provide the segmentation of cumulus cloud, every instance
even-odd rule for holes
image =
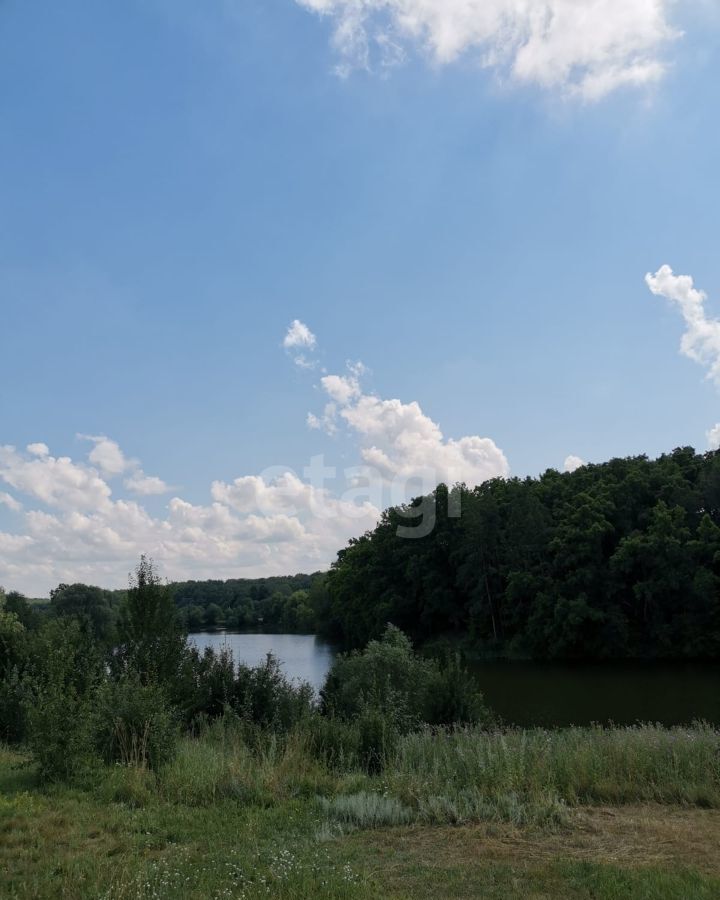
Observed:
[[[437,423],[425,414],[417,402],[404,403],[398,399],[383,399],[362,390],[357,368],[351,368],[348,375],[328,375],[321,379],[322,388],[330,399],[321,418],[310,414],[308,424],[314,428],[323,427],[331,433],[337,428],[337,422],[342,421],[361,441],[361,454],[364,462],[388,481],[418,479],[428,488],[443,482],[450,484],[461,482],[476,485],[494,477],[505,476],[509,473],[509,465],[503,453],[490,438],[473,435],[454,439],[446,439]]]
[[[45,457],[49,455],[49,450],[48,446],[44,443],[37,442],[29,444],[26,449],[30,455],[38,457]]]
[[[570,455],[566,457],[564,464],[564,471],[567,473],[572,473],[586,464],[580,457],[574,455]]]
[[[720,449],[720,423],[718,423],[709,430],[706,435],[709,449],[713,451]]]
[[[311,331],[306,324],[301,321],[296,319],[289,326],[283,341],[283,345],[285,349],[298,349],[302,348],[312,350],[316,347],[316,337]]]
[[[313,486],[288,470],[274,477],[252,476],[211,484],[208,504],[195,504],[177,496],[171,498],[164,515],[154,516],[136,500],[114,497],[108,479],[118,474],[118,466],[109,461],[112,474],[103,474],[95,467],[81,461],[6,446],[0,448],[0,480],[27,499],[27,509],[9,493],[0,491],[0,503],[16,512],[22,525],[20,533],[0,532],[0,582],[39,595],[60,582],[83,580],[120,587],[140,553],[150,553],[174,579],[256,576],[325,568],[338,550],[349,538],[374,526],[381,512],[373,503],[333,497],[326,488]],[[139,495],[164,491],[165,483],[143,475],[141,469],[131,467],[123,485]],[[101,459],[119,461],[118,453]]]
[[[118,444],[114,441],[104,436],[78,435],[82,439],[90,441],[95,445],[88,456],[90,462],[97,467],[104,473],[111,476],[122,474],[127,469],[129,464]]]
[[[518,82],[530,83],[595,100],[622,86],[642,86],[658,81],[667,69],[663,57],[664,46],[680,34],[669,23],[670,0],[359,0],[296,0],[302,7],[331,19],[334,26],[333,43],[342,60],[337,70],[345,75],[355,68],[371,68],[374,56],[378,56],[382,65],[401,63],[407,48],[416,47],[438,65],[450,64],[469,53],[481,66],[494,69]]]
[[[161,495],[169,492],[173,489],[158,476],[147,476],[138,461],[134,459],[128,459],[123,452],[117,442],[103,435],[96,436],[79,434],[78,439],[91,441],[94,445],[88,456],[89,461],[100,470],[103,475],[110,478],[126,474],[124,485],[130,491],[140,496]]]
[[[12,445],[0,446],[0,480],[21,493],[52,507],[66,510],[100,508],[109,502],[111,490],[95,469],[80,463],[75,463],[68,457],[53,457],[49,453],[40,455],[36,451],[37,445],[29,445],[27,455],[18,452]]]
[[[292,356],[297,367],[304,369],[314,369],[317,365],[317,361],[307,354],[315,350],[317,342],[316,337],[305,323],[295,318],[288,328],[283,341],[283,346]]]
[[[707,299],[706,293],[696,288],[692,277],[688,275],[675,275],[670,265],[664,265],[654,274],[646,274],[646,283],[653,294],[664,297],[677,304],[685,322],[686,330],[681,340],[681,351],[685,356],[702,365],[707,369],[707,377],[720,387],[720,320],[708,317],[704,305]]]
[[[133,493],[139,496],[164,495],[172,489],[165,481],[156,476],[148,476],[140,469],[136,469],[131,475],[124,480],[124,486]]]
[[[681,339],[680,349],[682,354],[703,366],[706,370],[706,377],[720,387],[720,320],[708,316],[704,305],[708,298],[705,292],[695,287],[693,278],[688,275],[675,275],[670,265],[664,265],[654,274],[648,273],[645,279],[648,287],[654,295],[664,297],[677,305],[685,321],[686,329]],[[712,450],[720,449],[720,423],[707,432],[708,447]]]

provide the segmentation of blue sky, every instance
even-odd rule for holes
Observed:
[[[576,23],[533,43],[524,32],[511,56],[486,65],[497,48],[492,29],[449,1],[434,18],[409,21],[371,9],[347,41],[346,0],[172,0],[47,4],[9,0],[0,7],[0,93],[4,139],[0,144],[0,309],[3,335],[0,409],[0,583],[37,593],[70,578],[121,586],[137,552],[156,554],[169,577],[228,577],[324,567],[347,538],[369,526],[386,496],[374,497],[356,520],[340,512],[317,527],[307,490],[296,484],[268,498],[269,466],[302,474],[313,454],[340,468],[371,462],[382,451],[382,478],[411,478],[413,465],[471,479],[486,474],[535,475],[573,455],[590,462],[689,444],[703,450],[720,413],[713,368],[720,283],[717,243],[720,52],[720,17],[710,2],[587,1],[611,36],[584,60]],[[667,264],[707,292],[702,348],[679,348],[691,314],[675,281],[653,295],[643,279]],[[304,368],[282,341],[294,319],[306,324],[316,339]],[[561,12],[563,0],[533,0],[541,12]],[[336,502],[348,485],[339,477],[326,499]],[[447,444],[470,437],[485,440],[474,463],[475,445]],[[636,36],[619,56],[616,37]],[[359,359],[368,370],[361,375],[345,366]],[[501,15],[511,0],[492,0]]]

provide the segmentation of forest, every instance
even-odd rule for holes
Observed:
[[[347,649],[359,648],[381,635],[389,622],[407,633],[417,645],[430,648],[447,645],[478,656],[543,659],[708,659],[720,656],[720,452],[698,454],[691,448],[679,448],[654,460],[639,456],[585,466],[570,474],[549,470],[538,478],[494,479],[476,487],[439,485],[434,494],[385,511],[378,526],[342,548],[329,572],[264,578],[175,582],[168,586],[182,629],[193,632],[209,628],[317,633]],[[77,584],[54,588],[48,603],[27,604],[17,592],[7,594],[7,607],[22,616],[71,615],[90,619],[96,633],[109,640],[128,592]],[[407,529],[419,528],[429,508],[436,519],[430,533],[413,540]]]
[[[420,644],[444,636],[479,654],[541,659],[684,658],[717,658],[720,654],[720,452],[698,454],[688,446],[651,460],[644,456],[616,459],[563,474],[551,469],[538,478],[495,479],[473,488],[439,486],[431,498],[418,498],[409,506],[387,509],[376,529],[349,543],[331,568],[325,590],[318,591],[317,624],[321,633],[354,648],[379,635],[387,621],[394,623]],[[426,536],[410,540],[397,532],[422,525],[412,514],[426,508],[430,499],[435,510],[435,528]]]

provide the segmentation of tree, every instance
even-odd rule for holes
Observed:
[[[105,592],[98,587],[77,583],[72,585],[62,584],[50,592],[51,608],[57,616],[76,618],[86,623],[98,640],[105,643],[111,643],[114,637],[114,618]]]
[[[116,663],[123,671],[136,673],[143,684],[158,682],[172,688],[180,674],[187,651],[186,638],[180,628],[172,595],[168,586],[160,579],[150,558],[143,555],[131,578],[126,602],[122,609],[118,626],[119,641],[115,659]]]

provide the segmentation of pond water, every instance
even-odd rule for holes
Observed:
[[[242,633],[220,631],[192,634],[188,637],[201,651],[208,647],[219,650],[225,647],[231,650],[235,661],[250,666],[256,666],[264,662],[268,653],[272,652],[279,661],[284,672],[291,679],[308,682],[318,691],[322,686],[333,659],[334,652],[330,645],[313,635]]]
[[[472,668],[488,704],[506,723],[527,727],[536,725],[548,727],[613,722],[621,726],[642,721],[658,722],[665,725],[686,724],[699,717],[720,725],[720,664],[646,663],[576,664],[519,662],[478,662]],[[332,647],[313,635],[270,634],[216,632],[190,635],[190,639],[201,649],[207,646],[219,649],[225,646],[232,650],[235,660],[253,666],[263,662],[268,652],[275,654],[289,678],[307,681],[319,690],[332,662],[334,651]]]
[[[695,719],[704,719],[720,725],[720,665],[675,663],[642,663],[570,664],[527,662],[482,662],[472,665],[488,704],[507,723],[526,727],[536,725],[548,727],[612,722],[618,725],[630,725],[640,721],[661,723],[667,726],[689,723]]]

